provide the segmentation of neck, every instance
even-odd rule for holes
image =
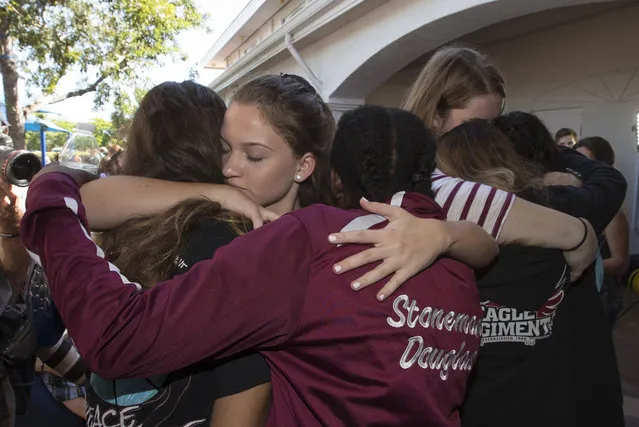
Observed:
[[[300,208],[300,204],[297,197],[289,197],[287,196],[275,203],[265,207],[268,210],[279,215],[283,215],[291,212]]]

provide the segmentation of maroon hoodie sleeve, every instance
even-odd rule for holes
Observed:
[[[106,378],[144,377],[169,372],[209,357],[221,358],[245,350],[281,344],[293,333],[303,306],[312,256],[308,235],[300,220],[290,215],[234,240],[231,244],[218,250],[213,258],[196,264],[189,272],[158,284],[151,289],[142,291],[137,284],[130,283],[117,269],[104,258],[104,254],[89,237],[86,216],[76,183],[65,174],[51,173],[38,178],[29,189],[26,212],[21,223],[21,236],[33,259],[44,267],[54,300],[77,348],[91,370]]]

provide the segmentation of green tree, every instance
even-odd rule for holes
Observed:
[[[91,122],[95,127],[93,134],[100,146],[107,147],[111,144],[115,142],[117,137],[115,129],[112,122],[101,118],[94,118]]]
[[[118,144],[122,144],[125,142],[126,132],[135,112],[137,109],[142,99],[150,89],[147,85],[142,87],[136,87],[131,95],[129,92],[122,91],[115,97],[113,105],[114,107],[114,111],[111,116],[111,122],[114,130],[113,135],[117,141]]]
[[[157,65],[167,58],[181,58],[177,43],[177,36],[184,31],[202,25],[205,17],[198,12],[192,0],[0,0],[0,71],[2,75],[8,121],[12,125],[10,134],[17,147],[23,147],[25,142],[24,122],[27,114],[36,111],[41,106],[88,93],[95,93],[95,104],[99,108],[109,101],[117,101],[128,87],[137,87],[145,70]],[[23,107],[19,99],[18,82],[20,77],[24,78],[28,86],[37,89],[41,94],[34,102]],[[71,71],[81,73],[77,89],[67,93],[56,93],[59,80]]]

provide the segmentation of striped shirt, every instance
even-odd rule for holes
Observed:
[[[453,221],[466,220],[477,224],[497,240],[515,199],[513,194],[486,185],[463,180],[445,175],[441,170],[435,169],[432,175],[432,188],[436,201],[447,214],[447,219]]]

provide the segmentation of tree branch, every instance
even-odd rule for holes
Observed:
[[[48,105],[58,103],[70,98],[81,96],[87,93],[93,92],[97,90],[98,85],[108,78],[109,76],[103,73],[98,79],[91,84],[84,88],[69,92],[65,94],[50,96],[42,96],[32,103],[24,108],[26,113],[30,113],[37,110],[41,106],[45,104]]]

